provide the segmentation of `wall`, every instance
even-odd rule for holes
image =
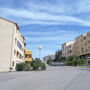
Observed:
[[[12,47],[11,49],[12,44],[12,40],[13,30],[13,24],[9,22],[2,19],[0,19],[0,72],[5,71],[9,71],[11,57],[11,53]]]

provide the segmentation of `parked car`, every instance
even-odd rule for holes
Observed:
[[[88,64],[90,65],[90,60],[88,60]]]
[[[63,62],[59,63],[61,62],[52,62],[52,66],[64,66],[65,64]]]

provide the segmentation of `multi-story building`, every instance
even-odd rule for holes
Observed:
[[[43,57],[43,62],[45,63],[49,60],[54,60],[55,59],[55,55],[53,54]]]
[[[20,34],[19,29],[17,24],[11,21],[7,20],[3,18],[0,18],[0,72],[9,71],[9,68],[12,67],[14,71],[15,69],[15,67],[17,63],[20,63],[25,61],[24,58],[24,37]]]
[[[74,55],[75,51],[74,47],[75,49],[75,45],[74,41],[70,41],[68,42],[64,42],[66,43],[62,44],[62,57],[67,57],[73,55]]]
[[[87,34],[82,34],[81,36],[77,37],[75,42],[76,46],[76,55],[82,57],[86,57],[84,56],[90,57],[90,32],[85,33]]]
[[[26,50],[25,51],[25,63],[30,63],[32,60],[32,51]]]

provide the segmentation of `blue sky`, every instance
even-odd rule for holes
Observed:
[[[89,31],[90,31],[90,0],[0,0],[0,17],[2,17],[11,20],[15,22],[19,25],[20,29],[20,31],[25,38],[27,46],[27,49],[32,50],[34,58],[39,56],[38,53],[38,48],[37,48],[40,44],[42,47],[42,57],[47,55],[50,54],[54,54],[56,50],[61,49],[61,44],[67,41],[76,39],[74,38],[80,35]]]

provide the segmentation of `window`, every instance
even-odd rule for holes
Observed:
[[[17,57],[19,57],[19,52],[17,50]]]
[[[25,58],[32,58],[32,55],[25,55]]]
[[[25,58],[27,58],[27,55],[25,55]]]
[[[72,51],[72,50],[70,50],[69,52],[71,55]]]
[[[68,47],[71,48],[71,45]]]
[[[86,37],[84,37],[84,40],[86,40]]]
[[[82,42],[83,42],[82,38],[81,41]]]
[[[22,57],[21,53],[19,56],[20,60]]]
[[[29,55],[28,58],[32,58],[32,55]]]
[[[85,43],[85,46],[87,46],[87,43]]]
[[[90,38],[90,33],[89,36]]]
[[[84,48],[82,46],[81,51],[82,49],[82,53],[84,53]]]
[[[17,45],[20,50],[24,50],[22,48],[22,46],[18,40]]]
[[[88,52],[87,48],[86,51],[85,49],[86,53]]]

